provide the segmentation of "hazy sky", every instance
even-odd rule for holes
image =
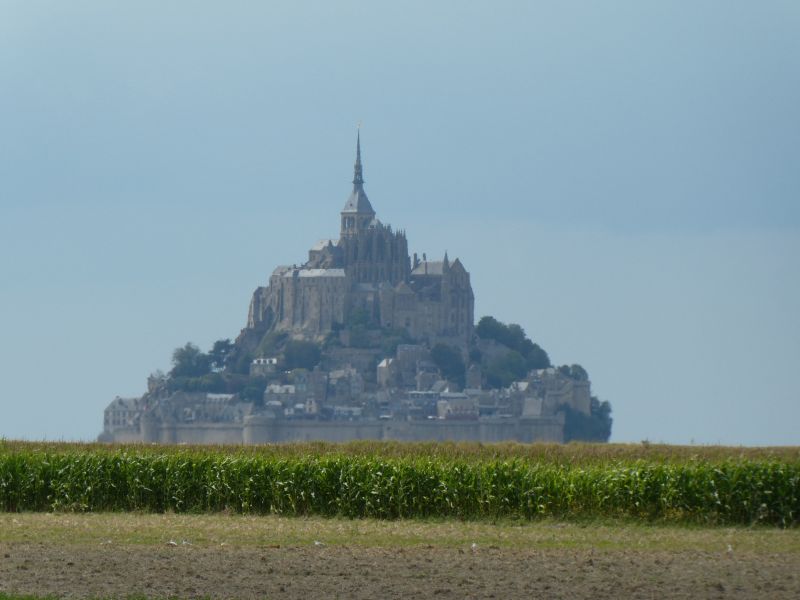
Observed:
[[[461,258],[472,275],[477,318],[485,314],[522,325],[558,364],[579,362],[591,373],[594,394],[613,403],[613,440],[745,444],[800,444],[800,2],[776,1],[454,2],[137,2],[0,0],[0,437],[92,440],[102,429],[102,410],[115,395],[140,395],[150,371],[169,368],[172,349],[190,340],[206,348],[216,339],[236,336],[246,321],[249,296],[277,264],[302,262],[314,241],[338,234],[339,214],[351,186],[356,124],[361,121],[366,190],[381,220],[407,231],[411,251]]]

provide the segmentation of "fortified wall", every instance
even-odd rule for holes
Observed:
[[[157,421],[144,422],[142,428],[116,431],[110,438],[101,441],[177,444],[255,444],[318,441],[341,442],[356,440],[427,441],[480,441],[484,443],[510,441],[563,443],[564,416],[559,414],[547,418],[519,419],[502,419],[474,421],[433,421],[398,422],[387,420],[342,422],[338,421],[285,421],[258,415],[247,416],[242,423],[169,423]]]

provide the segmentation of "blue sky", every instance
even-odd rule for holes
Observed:
[[[139,395],[151,370],[168,368],[171,350],[189,340],[205,347],[242,329],[251,293],[277,264],[300,262],[316,239],[335,235],[352,174],[355,124],[361,120],[366,189],[381,220],[407,230],[411,251],[460,256],[472,276],[477,318],[486,313],[519,324],[560,363],[581,362],[592,376],[594,392],[614,405],[614,440],[744,444],[797,444],[800,401],[796,378],[800,352],[800,6],[793,2],[365,2],[3,2],[0,7],[0,358],[3,386],[0,437],[91,440],[101,429],[103,407],[116,395]]]

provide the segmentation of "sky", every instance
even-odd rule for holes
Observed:
[[[149,372],[169,369],[172,350],[190,340],[206,349],[217,339],[234,338],[245,324],[250,296],[278,264],[301,263],[316,240],[338,235],[339,213],[350,192],[357,122],[361,127],[365,188],[380,219],[406,231],[411,252],[460,257],[471,274],[476,313],[520,324],[557,364],[581,363],[590,373],[593,393],[613,404],[613,441],[688,444],[781,445],[800,443],[800,78],[800,4],[792,0],[458,2],[155,2],[0,0],[0,438],[91,441],[102,429],[102,410],[116,396],[141,395]]]

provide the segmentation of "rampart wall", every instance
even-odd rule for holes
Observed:
[[[247,417],[244,423],[219,423],[161,424],[147,429],[148,435],[140,435],[139,441],[172,444],[250,444],[316,441],[343,442],[353,440],[435,441],[477,441],[485,443],[509,441],[529,442],[563,442],[564,417],[561,413],[551,417],[541,417],[530,419],[486,419],[470,421],[444,420],[410,421],[380,420],[342,421],[295,421],[257,416]],[[113,438],[112,442],[133,441],[127,434],[125,440]]]

